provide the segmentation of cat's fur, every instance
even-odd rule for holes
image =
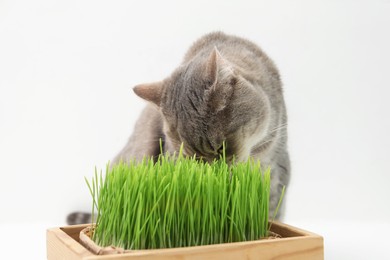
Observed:
[[[186,54],[182,63],[170,76],[160,82],[138,85],[133,89],[136,94],[149,102],[137,122],[133,133],[126,145],[113,161],[134,159],[140,160],[145,156],[157,156],[160,152],[159,140],[162,139],[164,151],[178,151],[180,144],[184,143],[184,153],[190,155],[194,154],[208,161],[218,158],[224,141],[226,145],[227,160],[245,160],[250,156],[260,160],[264,167],[271,166],[271,187],[270,210],[271,214],[275,210],[283,187],[289,183],[290,165],[286,144],[287,138],[287,118],[280,77],[277,69],[272,61],[253,43],[241,38],[217,32],[205,35],[193,44]],[[278,211],[279,218],[283,210]]]

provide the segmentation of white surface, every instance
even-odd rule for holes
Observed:
[[[219,30],[249,38],[260,45],[278,65],[284,82],[289,118],[289,141],[292,163],[292,179],[287,196],[287,211],[285,222],[322,234],[325,238],[326,259],[390,259],[384,240],[390,229],[388,150],[390,143],[389,97],[390,39],[390,1],[338,1],[334,5],[328,1],[207,1],[103,1],[4,1],[0,2],[0,160],[1,164],[0,199],[1,210],[0,219],[1,230],[5,230],[0,241],[1,247],[10,246],[16,249],[14,228],[26,236],[28,250],[18,251],[31,259],[43,259],[45,255],[45,228],[63,225],[66,214],[74,210],[88,210],[91,204],[83,176],[92,177],[95,164],[100,169],[122,148],[144,103],[132,93],[131,87],[139,83],[161,79],[169,74],[179,63],[190,44],[204,33]]]
[[[390,231],[390,226],[389,222],[375,222],[371,223],[365,222],[320,221],[312,222],[304,221],[306,222],[295,222],[294,225],[312,231],[314,231],[324,236],[325,255],[325,259],[365,260],[374,259],[389,259],[388,239],[388,235]],[[55,227],[55,225],[44,222],[36,222],[30,223],[22,222],[17,225],[12,225],[0,224],[0,229],[2,232],[2,237],[8,237],[1,242],[2,248],[7,248],[8,251],[2,253],[2,259],[46,259],[46,234],[45,230],[49,227]],[[21,235],[23,235],[23,241],[19,240]]]

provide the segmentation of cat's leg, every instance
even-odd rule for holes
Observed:
[[[133,159],[137,161],[141,161],[145,157],[157,157],[160,153],[160,138],[164,142],[163,127],[163,122],[160,113],[156,107],[152,105],[148,105],[142,112],[139,118],[136,123],[134,130],[127,143],[125,146],[113,160],[113,164],[117,163],[121,160],[128,161]]]
[[[269,218],[272,218],[277,207],[282,193],[283,187],[287,187],[290,177],[290,162],[288,153],[285,151],[278,154],[273,162],[270,164],[271,168],[271,186],[270,203],[269,207],[270,209],[269,214]],[[283,218],[285,205],[285,201],[286,197],[284,197],[281,205],[276,215],[275,219],[280,220]]]
[[[128,161],[132,159],[140,162],[144,156],[150,157],[151,156],[156,157],[160,152],[160,146],[159,142],[160,138],[163,138],[162,125],[162,121],[160,113],[153,105],[148,105],[143,111],[136,123],[134,130],[127,143],[120,153],[115,157],[111,165],[117,163],[121,160]],[[73,212],[68,215],[66,220],[69,225],[91,223],[91,214],[86,212]]]

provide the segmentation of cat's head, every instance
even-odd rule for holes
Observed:
[[[181,66],[168,78],[160,82],[139,85],[134,88],[135,93],[142,98],[157,105],[163,115],[164,123],[164,131],[167,137],[166,142],[177,152],[182,142],[184,146],[184,153],[188,155],[196,155],[210,161],[219,157],[225,141],[227,159],[231,160],[233,156],[238,160],[246,160],[250,153],[250,149],[262,139],[265,135],[269,124],[270,108],[268,99],[261,89],[244,78],[242,72],[231,64],[215,48],[212,52],[196,58]]]

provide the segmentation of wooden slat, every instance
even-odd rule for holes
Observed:
[[[94,255],[86,249],[74,239],[66,233],[62,229],[58,228],[54,228],[47,231],[47,260],[81,260],[86,259],[83,257],[92,256]],[[74,232],[70,234],[76,235],[75,229],[71,228],[70,230]]]
[[[120,260],[162,260],[175,259],[180,260],[221,259],[225,260],[258,259],[315,260],[320,260],[324,259],[323,246],[323,238],[317,235],[282,223],[274,222],[271,230],[283,236],[281,239],[268,239],[255,241],[215,245],[192,247],[167,249],[147,250],[141,250],[137,252],[119,255],[101,256],[94,255],[78,243],[78,234],[86,225],[73,226],[48,230],[47,235],[47,242],[48,260],[60,259],[79,260],[111,260],[115,259]]]
[[[85,260],[107,260],[111,259],[124,260],[171,260],[191,260],[214,259],[233,260],[272,259],[305,260],[323,260],[323,255],[322,238],[300,237],[302,238],[290,238],[275,240],[268,240],[252,242],[237,243],[186,248],[176,249],[146,250],[143,252],[123,254],[124,255],[96,256],[86,257]]]

